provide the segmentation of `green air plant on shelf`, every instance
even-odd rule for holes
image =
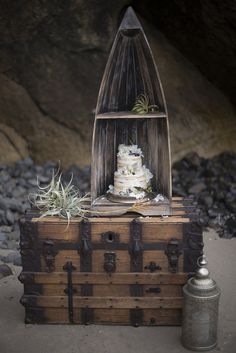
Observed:
[[[132,109],[132,112],[136,114],[140,114],[141,115],[150,113],[155,112],[159,110],[159,107],[156,105],[149,105],[149,99],[147,95],[145,94],[140,94],[136,99],[135,103]]]

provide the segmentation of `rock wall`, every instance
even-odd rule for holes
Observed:
[[[225,92],[230,98],[232,102],[236,105],[236,28],[236,4],[235,0],[199,0],[195,1],[183,0],[134,0],[133,3],[136,9],[166,35],[177,48],[194,63],[209,80]]]
[[[0,6],[1,19],[0,24],[1,45],[0,50],[0,123],[2,127],[0,132],[9,128],[15,133],[22,146],[20,153],[8,157],[4,151],[8,151],[9,140],[4,142],[2,137],[0,148],[0,162],[12,162],[28,153],[38,164],[48,160],[60,160],[64,167],[74,163],[84,165],[90,163],[92,129],[97,96],[101,78],[120,17],[129,1],[121,0],[114,2],[102,0],[76,0],[60,1],[52,0],[12,1],[2,0]],[[227,149],[236,150],[235,127],[235,111],[225,96],[205,79],[203,75],[173,47],[164,36],[148,23],[141,19],[157,61],[169,108],[173,159],[179,158],[188,151],[195,150],[202,155],[209,156]]]

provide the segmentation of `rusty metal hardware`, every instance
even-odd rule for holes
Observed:
[[[84,325],[88,325],[92,323],[93,323],[94,317],[93,309],[88,307],[89,306],[85,306],[87,307],[81,308],[81,321]]]
[[[178,240],[174,238],[172,238],[168,243],[166,248],[165,253],[168,258],[169,271],[173,273],[177,273],[178,271],[178,261],[179,257],[182,253],[182,250],[180,249],[180,245]]]
[[[92,263],[92,256],[91,237],[91,225],[89,221],[85,219],[81,221],[80,226],[80,248],[79,252],[80,254],[80,258],[81,272],[89,272],[91,271]]]
[[[42,251],[43,255],[46,265],[46,271],[49,272],[53,272],[55,268],[55,256],[57,255],[58,251],[56,251],[54,243],[52,240],[45,240],[43,243],[43,247]]]
[[[21,272],[19,276],[18,275],[18,279],[21,283],[25,284],[34,283],[35,275],[34,273]]]
[[[23,295],[20,300],[20,302],[23,306],[28,307],[33,307],[37,306],[37,298],[38,294],[36,293],[32,293],[32,295]]]
[[[142,325],[143,319],[143,310],[137,307],[135,309],[131,309],[130,312],[130,318],[131,324],[135,327],[140,327],[138,326]]]
[[[25,310],[25,324],[42,324],[47,322],[47,319],[44,314],[44,309],[46,308],[36,307],[26,307]]]
[[[147,291],[144,292],[149,293],[155,293],[156,294],[161,292],[161,288],[159,287],[151,287],[145,290]]]
[[[114,252],[105,252],[104,255],[104,267],[105,271],[109,273],[110,275],[110,273],[115,272],[116,268],[116,253]]]
[[[91,224],[88,219],[83,219],[80,223],[80,251],[79,249],[80,257],[80,271],[83,272],[91,272],[92,270],[92,256],[91,233]],[[81,322],[86,325],[89,324],[93,322],[93,309],[86,306],[87,307],[81,308]],[[81,285],[81,296],[92,296],[93,294],[93,285],[91,284],[86,283]]]
[[[114,243],[119,242],[120,235],[117,233],[112,231],[108,231],[101,234],[101,236],[102,242],[107,243]]]
[[[67,287],[65,290],[66,295],[67,293],[68,299],[68,314],[70,323],[74,323],[74,319],[73,302],[73,294],[77,291],[73,288],[72,277],[72,272],[77,268],[71,263],[73,262],[69,261],[64,265],[63,270],[67,272]]]
[[[155,272],[156,270],[160,270],[162,269],[161,266],[160,266],[153,261],[152,260],[149,264],[144,267],[144,269],[146,269],[150,271],[151,272]]]
[[[143,270],[143,254],[142,233],[142,224],[139,220],[135,219],[131,222],[130,227],[130,244],[129,251],[131,260],[130,264],[130,268],[131,272],[139,272]]]

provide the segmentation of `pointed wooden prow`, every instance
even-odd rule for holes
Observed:
[[[142,29],[142,27],[132,7],[128,7],[126,11],[122,21],[120,25],[119,30],[134,29]]]

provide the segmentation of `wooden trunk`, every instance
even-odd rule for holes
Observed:
[[[201,230],[195,218],[194,208],[189,201],[178,198],[173,198],[172,216],[166,217],[140,217],[136,215],[128,214],[122,217],[78,219],[72,220],[68,226],[66,221],[54,217],[46,218],[40,218],[36,212],[31,211],[20,221],[21,235],[20,242],[23,270],[19,278],[24,285],[24,294],[20,302],[26,307],[25,323],[70,323],[87,324],[91,323],[102,324],[143,325],[179,325],[181,321],[182,297],[182,287],[190,276],[195,272],[197,259],[202,253],[203,244]]]

